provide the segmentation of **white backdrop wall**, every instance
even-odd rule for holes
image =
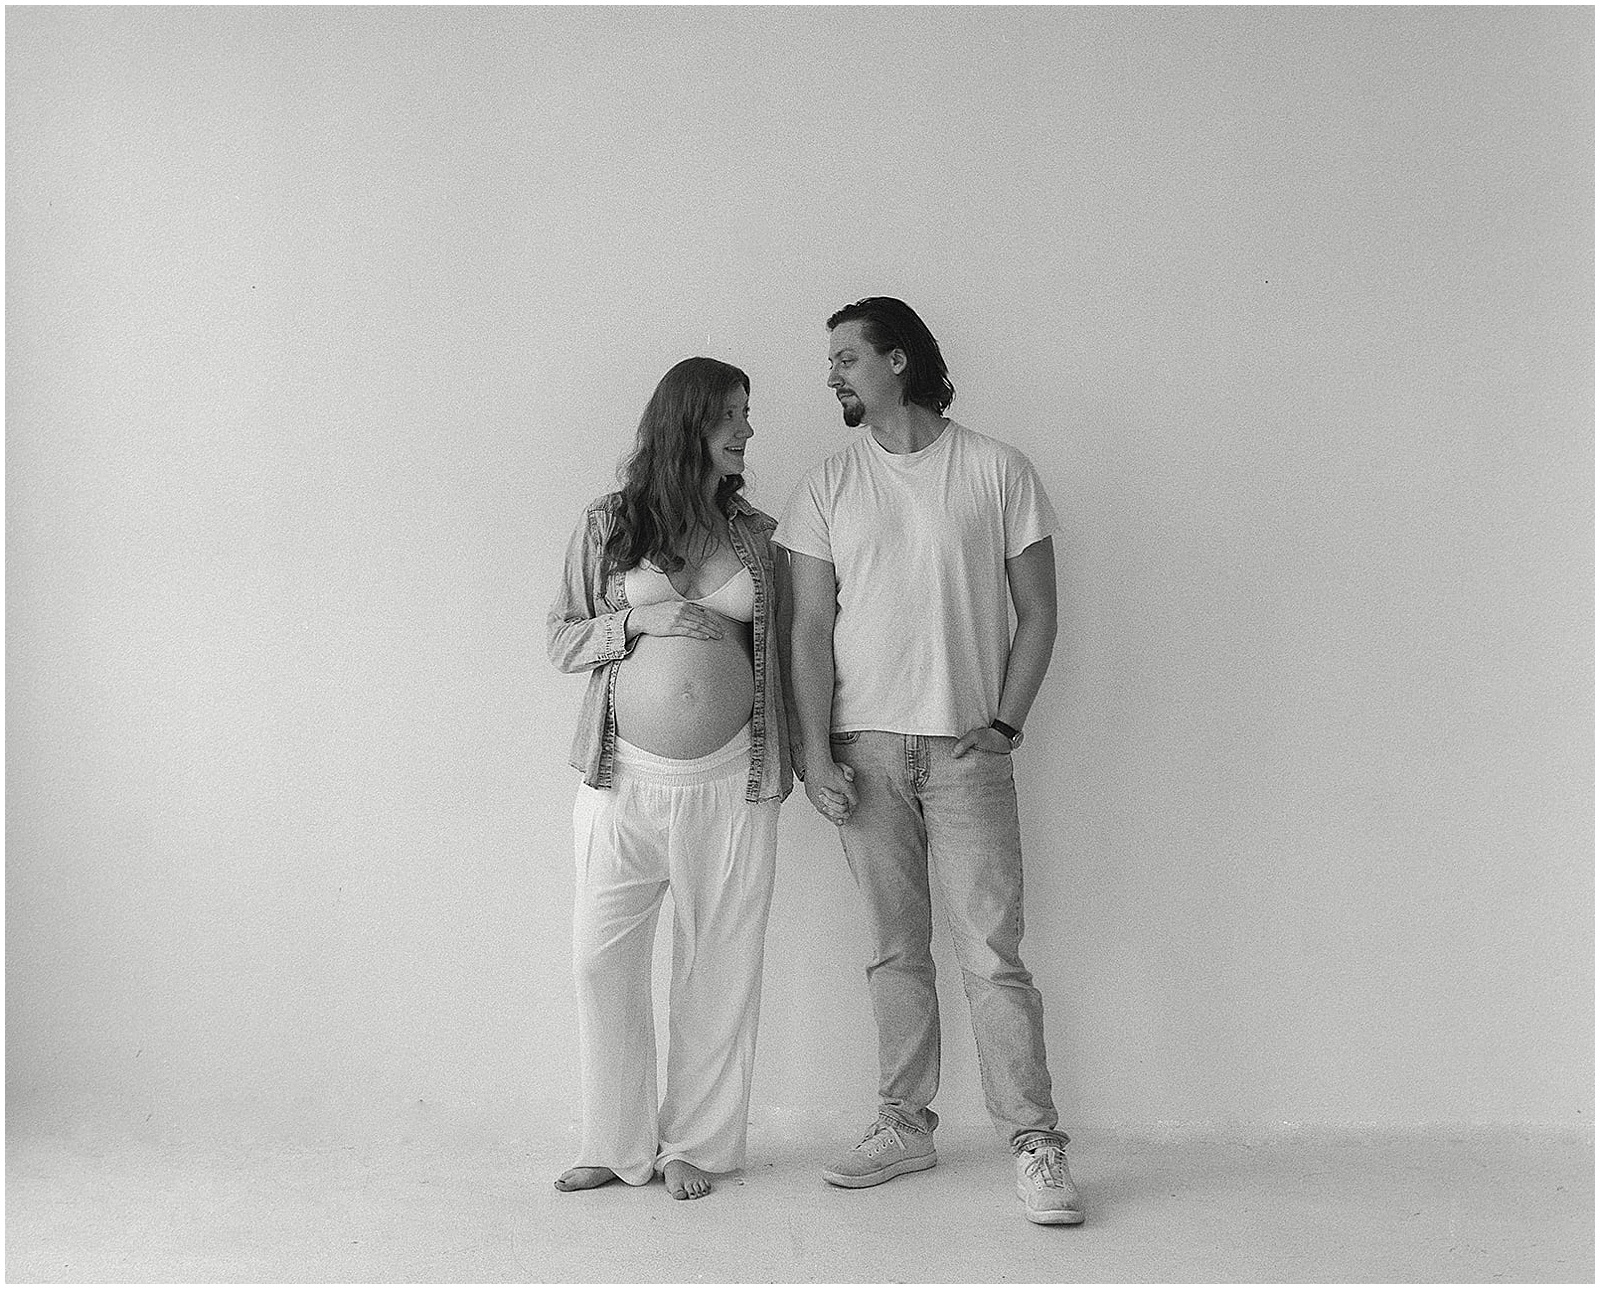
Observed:
[[[175,1120],[209,1105],[295,1129],[431,1108],[496,1129],[575,1112],[567,747],[582,685],[544,662],[543,622],[565,538],[585,500],[607,489],[653,382],[677,358],[702,351],[744,366],[755,384],[751,497],[776,512],[805,468],[848,438],[823,383],[826,314],[869,292],[910,299],[944,342],[963,420],[1029,452],[1060,510],[1061,640],[1017,767],[1024,800],[1031,964],[1047,998],[1050,1049],[1065,1125],[1464,1121],[1585,1125],[1593,1113],[1593,11],[1586,9],[12,9],[7,12],[7,1081],[12,1118],[98,1102]],[[799,796],[784,811],[755,1114],[871,1108],[875,1072],[859,916],[835,837]],[[946,1117],[982,1117],[958,976],[946,951]]]

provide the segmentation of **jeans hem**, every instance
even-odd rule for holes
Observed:
[[[880,1106],[879,1113],[879,1121],[888,1123],[900,1130],[919,1135],[929,1135],[937,1128],[939,1121],[938,1115],[929,1108],[923,1112],[929,1122],[927,1127],[919,1127],[911,1123],[904,1115]]]
[[[1019,1155],[1041,1142],[1056,1142],[1063,1146],[1070,1142],[1070,1138],[1066,1133],[1051,1129],[1016,1129],[1010,1139],[1010,1149],[1014,1155]]]

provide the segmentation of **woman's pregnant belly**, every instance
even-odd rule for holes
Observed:
[[[725,745],[751,717],[753,702],[753,669],[746,642],[750,627],[724,618],[722,639],[706,640],[682,636],[640,636],[629,656],[619,664],[613,697],[619,737],[655,755],[682,760],[707,755]]]

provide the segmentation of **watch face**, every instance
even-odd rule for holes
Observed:
[[[1017,749],[1021,744],[1023,736],[1023,731],[1014,728],[997,719],[991,722],[990,728],[994,729],[1007,739],[1012,749]]]

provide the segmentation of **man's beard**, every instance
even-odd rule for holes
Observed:
[[[864,406],[858,400],[841,404],[844,423],[849,427],[854,428],[859,426],[864,420]]]

